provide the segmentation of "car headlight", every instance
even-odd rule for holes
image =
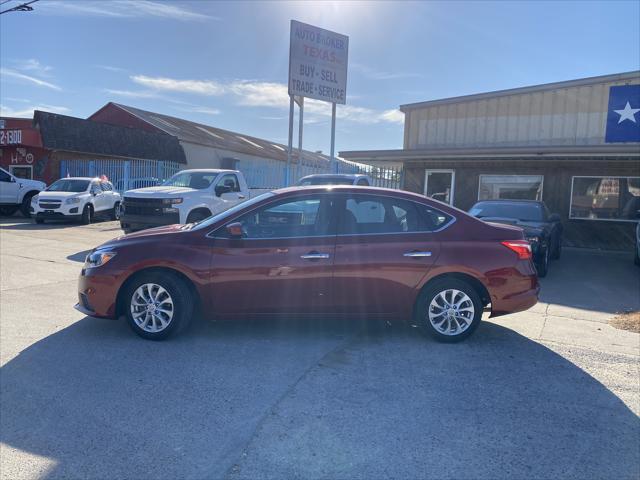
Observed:
[[[68,198],[65,200],[65,204],[73,204],[80,203],[80,198],[76,197],[71,197],[73,198]]]
[[[93,268],[101,266],[105,264],[113,258],[116,254],[116,252],[106,251],[96,251],[91,253],[87,256],[85,261],[84,268]]]
[[[175,205],[183,203],[183,198],[167,198],[163,199],[163,204],[168,206],[171,205]]]

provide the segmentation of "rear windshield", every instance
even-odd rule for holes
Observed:
[[[469,213],[478,218],[501,218],[514,219],[524,221],[544,221],[543,209],[541,205],[536,203],[504,202],[480,202],[473,206]]]
[[[343,177],[336,177],[321,177],[303,178],[298,182],[298,186],[324,185],[353,185],[353,178]]]
[[[52,184],[46,189],[47,191],[70,192],[77,192],[75,193],[83,192],[87,190],[89,186],[89,180],[65,179],[60,179]]]

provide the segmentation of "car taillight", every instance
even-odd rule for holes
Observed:
[[[517,254],[519,259],[527,260],[532,258],[532,252],[530,244],[526,241],[522,240],[515,240],[511,241],[504,241],[500,243]]]

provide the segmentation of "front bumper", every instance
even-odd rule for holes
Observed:
[[[180,223],[179,213],[165,213],[157,215],[135,215],[127,214],[126,211],[121,214],[120,221],[122,229],[126,231],[133,231],[140,230],[162,226],[171,225]]]
[[[83,269],[78,280],[78,303],[73,307],[77,310],[88,316],[113,319],[117,318],[116,303],[120,285],[120,281],[114,276],[94,271],[94,269]]]
[[[37,218],[65,220],[72,219],[78,219],[81,217],[82,211],[81,205],[77,204],[71,204],[67,205],[63,203],[62,205],[54,209],[44,209],[38,205],[34,207],[32,203],[30,209],[31,214]]]

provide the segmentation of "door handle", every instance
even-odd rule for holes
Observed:
[[[300,256],[301,259],[311,260],[326,259],[330,258],[330,255],[327,253],[314,252],[310,252],[308,253]]]
[[[246,198],[245,195],[239,194],[238,193],[238,198],[240,199],[244,199]]]
[[[403,254],[404,257],[417,258],[430,257],[433,253],[429,251],[410,251],[412,252],[407,252]]]

